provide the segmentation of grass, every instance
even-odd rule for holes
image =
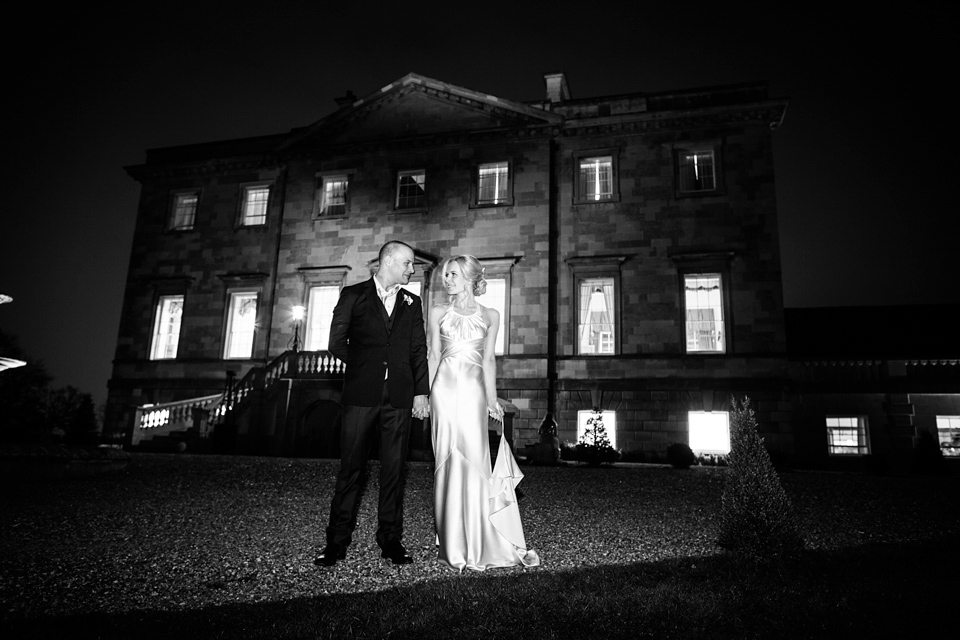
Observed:
[[[5,492],[0,566],[4,637],[203,638],[749,638],[912,637],[952,629],[959,562],[955,549],[960,536],[957,478],[877,477],[804,473],[784,474],[784,484],[808,533],[808,548],[796,561],[753,563],[719,552],[708,545],[724,470],[695,468],[685,472],[650,466],[600,469],[525,468],[528,498],[521,504],[528,539],[544,556],[544,568],[473,573],[433,572],[432,563],[420,552],[417,564],[398,575],[389,567],[373,565],[361,547],[351,563],[326,572],[294,565],[307,563],[314,549],[299,549],[323,524],[304,534],[299,528],[323,515],[331,466],[327,462],[153,456],[124,479],[48,484]],[[128,572],[91,570],[87,578],[103,578],[103,590],[136,604],[71,607],[48,600],[47,612],[20,601],[26,593],[35,603],[51,590],[64,593],[100,555],[123,555],[115,543],[103,546],[88,538],[94,529],[110,540],[127,525],[63,526],[60,535],[85,537],[73,545],[57,539],[46,518],[55,507],[83,515],[96,503],[107,509],[110,523],[139,506],[135,522],[163,523],[166,531],[143,538],[127,556],[142,567]],[[414,467],[409,480],[408,546],[432,535],[420,512],[429,502],[429,468]],[[141,605],[137,593],[160,593],[162,579],[181,591],[205,589],[200,605],[181,607],[156,599]],[[242,556],[263,555],[280,544],[275,560],[264,557],[257,572],[215,572],[230,547]],[[205,515],[225,523],[218,510],[242,511],[243,527],[229,526],[207,537]],[[192,539],[198,553],[175,572],[163,563]],[[42,549],[57,562],[73,563],[66,577],[51,570]],[[10,540],[33,522],[30,540]],[[166,491],[152,498],[146,491],[160,483]],[[316,504],[305,510],[302,500],[313,493]],[[275,539],[283,530],[292,543]]]

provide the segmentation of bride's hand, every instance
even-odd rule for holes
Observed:
[[[488,415],[492,418],[498,422],[503,423],[503,419],[504,411],[502,406],[497,402],[488,405]]]

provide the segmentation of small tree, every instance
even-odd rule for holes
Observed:
[[[756,420],[748,397],[739,402],[731,397],[732,410],[731,433],[731,450],[727,460],[729,468],[722,497],[719,544],[737,553],[756,558],[792,555],[803,549],[803,538],[792,507],[757,430]]]
[[[612,447],[603,422],[602,411],[598,408],[593,408],[593,415],[587,420],[587,427],[576,447],[579,459],[592,465],[598,465],[602,463],[614,463],[619,459],[620,455],[618,451]]]

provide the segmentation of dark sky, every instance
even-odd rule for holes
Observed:
[[[411,72],[514,100],[542,99],[544,72],[565,71],[574,97],[661,91],[760,80],[768,80],[771,96],[790,99],[785,120],[774,141],[785,300],[787,307],[960,302],[957,250],[960,233],[955,196],[958,179],[958,147],[952,94],[958,70],[957,13],[950,2],[875,3],[860,12],[842,3],[633,1],[549,2],[353,2],[196,2],[136,2],[137,10],[55,12],[48,7],[16,23],[5,42],[7,134],[6,202],[0,214],[0,291],[15,299],[0,308],[0,329],[15,334],[31,358],[44,360],[57,385],[70,384],[105,399],[140,188],[122,167],[142,163],[149,148],[276,133],[309,124],[330,113],[348,88],[361,97]]]

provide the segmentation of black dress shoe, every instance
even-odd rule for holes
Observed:
[[[409,564],[413,563],[413,558],[407,554],[406,550],[400,542],[391,542],[382,548],[381,558],[385,558],[391,560],[393,564],[401,565],[402,564]]]
[[[346,547],[344,546],[333,543],[329,543],[314,561],[315,566],[331,566],[335,565],[337,561],[345,559],[346,555]]]

